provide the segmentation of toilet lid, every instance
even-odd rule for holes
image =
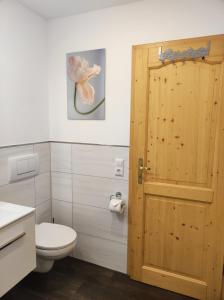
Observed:
[[[43,223],[35,226],[36,246],[37,248],[42,249],[60,249],[65,247],[71,244],[76,240],[77,236],[76,232],[71,228],[63,225],[47,223]]]

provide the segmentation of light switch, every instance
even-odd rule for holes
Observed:
[[[115,176],[123,177],[124,175],[124,159],[116,158],[115,161]]]

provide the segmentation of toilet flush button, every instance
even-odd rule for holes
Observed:
[[[31,177],[36,176],[39,172],[39,158],[37,153],[32,153],[34,154],[23,155],[21,156],[11,157],[8,159],[9,175],[9,182],[14,182]]]
[[[17,174],[20,175],[25,174],[27,172],[28,164],[26,158],[25,160],[21,160],[17,161]]]

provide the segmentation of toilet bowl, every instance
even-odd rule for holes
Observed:
[[[55,260],[61,259],[67,256],[72,252],[75,247],[77,240],[77,235],[75,231],[71,228],[63,225],[47,223],[42,223],[35,226],[36,244],[37,266],[34,272],[45,273],[50,271],[53,266]]]

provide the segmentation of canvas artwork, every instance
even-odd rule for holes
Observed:
[[[105,49],[98,49],[94,50],[79,52],[71,53],[67,54],[67,98],[68,120],[105,120]]]

